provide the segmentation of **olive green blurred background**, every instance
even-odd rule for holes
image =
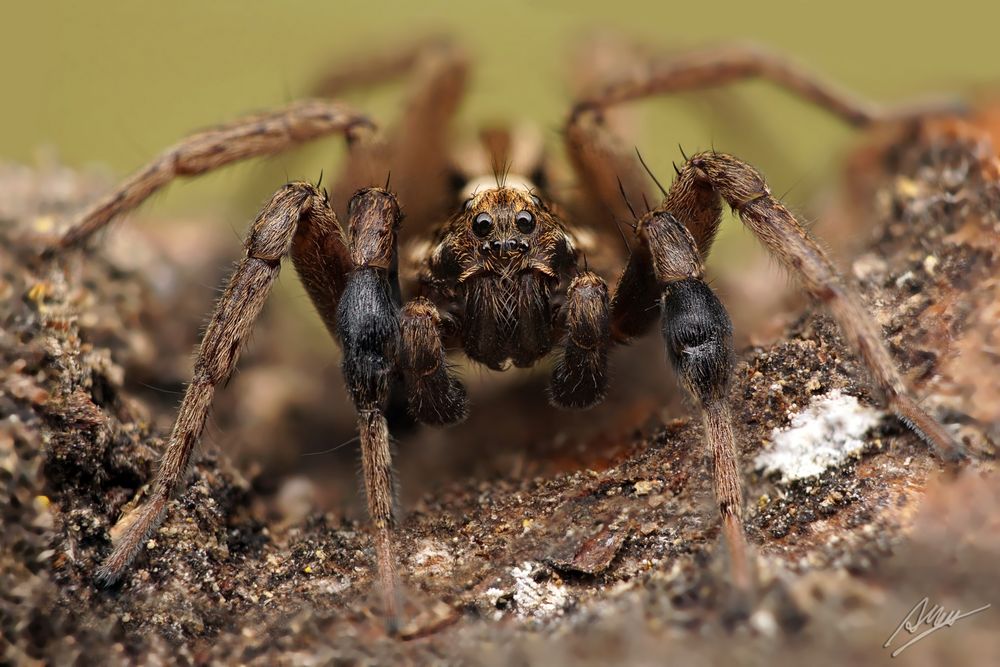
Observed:
[[[74,166],[103,165],[120,178],[190,130],[229,119],[244,112],[280,104],[302,94],[327,63],[364,54],[409,37],[433,31],[453,34],[470,48],[479,62],[456,130],[470,132],[478,121],[529,118],[544,126],[553,146],[558,146],[558,128],[570,103],[567,82],[568,50],[594,28],[612,29],[669,49],[749,38],[785,51],[850,88],[888,102],[932,91],[966,91],[1000,81],[1000,60],[996,42],[1000,3],[951,0],[943,3],[857,1],[766,3],[581,1],[574,3],[515,0],[482,3],[317,1],[250,2],[231,0],[153,2],[5,2],[0,23],[0,69],[4,86],[0,111],[0,158],[34,162],[41,148],[53,147],[64,162]],[[756,162],[794,206],[803,207],[819,185],[828,181],[853,134],[837,121],[761,84],[741,84],[738,98],[752,106],[754,123],[733,126],[703,112],[709,101],[689,94],[684,100],[644,103],[642,113],[650,128],[637,142],[654,169],[666,175],[681,143],[687,151],[714,145]],[[315,179],[324,166],[329,174],[343,151],[334,137],[292,154],[234,166],[195,182],[178,183],[144,207],[158,215],[224,213],[238,230],[285,176]],[[392,117],[393,97],[386,93],[360,93],[352,101],[380,117]]]

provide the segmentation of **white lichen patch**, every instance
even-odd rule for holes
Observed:
[[[526,561],[519,567],[515,566],[511,570],[515,585],[513,597],[517,614],[522,617],[540,619],[561,615],[568,606],[569,597],[561,581],[550,579],[539,582],[535,580],[534,575],[538,568],[533,562]]]
[[[421,576],[451,576],[454,566],[455,559],[450,550],[443,544],[434,540],[426,539],[419,544],[419,548],[410,558],[410,564],[412,572]]]
[[[883,413],[860,404],[856,397],[833,390],[812,400],[807,408],[790,416],[790,425],[783,429],[775,429],[771,436],[771,443],[755,458],[755,467],[767,473],[780,472],[783,483],[818,475],[864,450],[866,433],[880,422]]]

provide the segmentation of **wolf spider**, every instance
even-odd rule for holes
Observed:
[[[405,387],[412,416],[424,424],[443,425],[461,421],[467,413],[466,391],[448,363],[445,351],[459,346],[469,358],[496,370],[533,365],[557,349],[550,385],[551,403],[564,408],[585,408],[600,402],[607,392],[609,351],[652,329],[657,319],[674,372],[701,412],[734,590],[750,591],[752,576],[742,520],[743,501],[729,390],[735,359],[729,315],[705,279],[704,267],[726,203],[813,298],[828,307],[846,339],[866,365],[887,407],[946,459],[958,458],[963,450],[943,426],[915,403],[864,303],[815,240],[771,192],[759,172],[735,156],[713,151],[687,156],[659,204],[636,215],[623,272],[595,260],[618,244],[593,242],[613,228],[624,203],[646,201],[646,175],[607,120],[610,108],[628,101],[761,76],[856,126],[931,113],[937,106],[888,110],[868,104],[775,54],[747,47],[713,49],[670,58],[633,51],[632,68],[597,84],[574,105],[564,128],[565,145],[584,199],[559,203],[550,195],[550,170],[537,144],[512,131],[485,132],[481,144],[450,160],[445,132],[463,91],[467,62],[462,50],[447,41],[430,40],[334,73],[317,89],[317,97],[189,136],[154,159],[77,219],[53,250],[68,251],[178,177],[198,175],[244,158],[272,154],[338,132],[347,138],[347,162],[334,189],[334,201],[347,201],[348,230],[342,229],[327,192],[305,181],[280,187],[253,222],[240,260],[207,326],[179,413],[147,500],[119,521],[125,529],[96,575],[104,584],[118,580],[165,516],[171,498],[181,490],[218,386],[229,377],[287,255],[292,261],[318,313],[343,352],[342,371],[357,413],[368,510],[374,529],[378,578],[390,627],[395,627],[401,611],[394,539],[393,485],[386,408],[393,387]],[[385,134],[366,116],[331,98],[351,86],[368,84],[406,73],[414,82],[399,126]],[[403,206],[408,212],[407,228],[427,236],[407,258],[397,252]],[[397,190],[373,186],[391,171]],[[508,172],[501,182],[488,172],[500,161]]]

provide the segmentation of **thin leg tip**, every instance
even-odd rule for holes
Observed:
[[[721,615],[722,624],[729,630],[733,629],[737,626],[749,620],[753,610],[753,596],[750,590],[735,588],[730,591],[727,599],[724,603]]]
[[[958,465],[970,461],[970,456],[967,450],[961,444],[957,443],[953,443],[953,447],[947,451],[943,452],[943,458],[946,463]]]
[[[121,580],[122,572],[115,569],[105,564],[99,567],[94,574],[93,578],[95,585],[101,588],[111,588],[118,584]]]
[[[392,638],[401,638],[402,634],[402,623],[400,619],[397,615],[388,615],[385,620],[385,629],[388,636]]]

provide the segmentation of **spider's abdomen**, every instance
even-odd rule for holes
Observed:
[[[548,353],[552,346],[551,320],[547,285],[544,277],[534,272],[523,272],[512,275],[482,274],[467,282],[463,334],[463,347],[469,357],[496,370],[505,369],[508,359],[517,367],[529,367]]]

